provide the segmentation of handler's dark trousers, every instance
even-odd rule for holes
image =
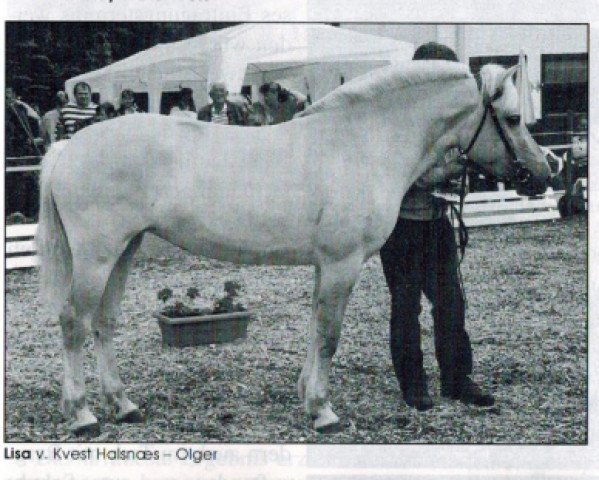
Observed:
[[[425,294],[433,306],[435,348],[443,385],[450,390],[472,372],[472,352],[469,338],[465,328],[465,305],[458,275],[458,261],[454,233],[449,219],[445,216],[438,220],[423,221],[399,219],[393,232],[380,252],[383,267],[392,300],[390,332],[390,346],[395,373],[403,392],[425,381],[421,345],[419,317],[421,310],[421,292]]]

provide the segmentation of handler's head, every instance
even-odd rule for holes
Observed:
[[[457,62],[459,61],[455,52],[447,46],[436,42],[428,42],[418,47],[413,56],[412,60],[443,60]]]

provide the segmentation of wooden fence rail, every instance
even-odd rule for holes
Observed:
[[[552,220],[560,218],[558,207],[559,198],[563,195],[563,191],[554,192],[550,187],[545,194],[532,197],[526,197],[520,196],[513,190],[493,192],[477,192],[468,194],[464,201],[463,220],[467,227],[508,224],[527,222]],[[457,196],[444,196],[447,200],[459,201]],[[457,218],[453,224],[457,227]]]
[[[38,266],[39,260],[36,254],[35,237],[37,228],[37,224],[23,224],[19,225],[10,225],[6,227],[6,251],[5,266],[6,270]]]

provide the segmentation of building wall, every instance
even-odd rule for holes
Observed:
[[[519,55],[521,48],[527,56],[529,78],[533,88],[532,92],[534,109],[536,118],[541,118],[541,97],[540,93],[541,71],[541,55],[553,53],[581,53],[588,52],[587,25],[553,25],[549,24],[529,25],[522,24],[502,25],[405,24],[404,24],[341,24],[342,27],[411,42],[416,46],[429,41],[437,41],[452,47],[463,62],[468,63],[470,57],[477,56],[508,55]]]
[[[367,24],[352,23],[348,24],[342,23],[340,27],[345,28],[364,33],[386,37],[413,43],[416,46],[435,39],[437,34],[437,25],[433,24],[375,24],[371,23]]]

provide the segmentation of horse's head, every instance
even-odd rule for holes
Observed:
[[[467,155],[485,171],[496,177],[514,181],[518,194],[529,195],[540,194],[545,191],[550,174],[550,168],[541,150],[531,136],[520,116],[518,93],[512,78],[518,67],[518,65],[506,70],[496,65],[486,65],[481,71],[481,82],[482,100],[476,133],[470,135]]]

